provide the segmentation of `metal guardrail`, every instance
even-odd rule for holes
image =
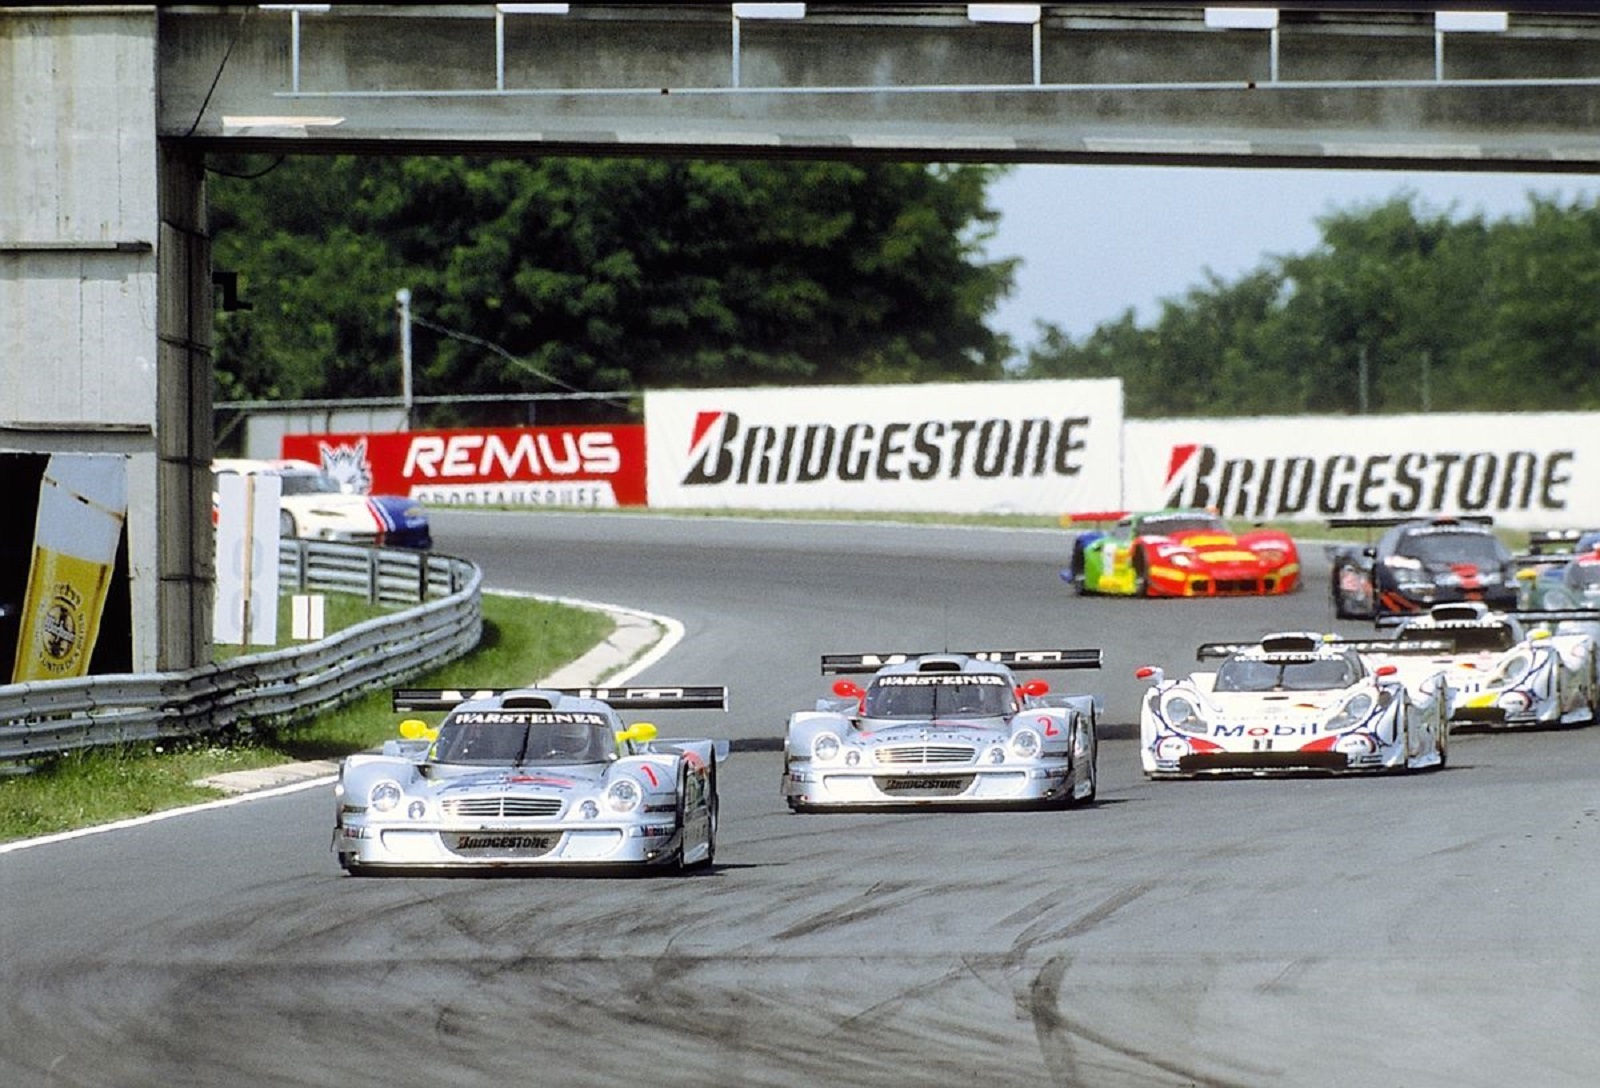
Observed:
[[[368,690],[389,685],[470,651],[481,634],[481,570],[469,561],[429,553],[287,539],[280,549],[280,587],[298,592],[357,593],[376,603],[418,603],[418,607],[369,620],[316,642],[178,672],[110,675],[0,686],[0,761],[12,761],[97,746],[205,735],[245,722],[302,716],[343,703]]]

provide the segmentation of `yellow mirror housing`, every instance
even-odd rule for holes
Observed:
[[[423,719],[404,719],[399,726],[399,733],[401,737],[410,740],[435,740],[438,735],[438,728],[429,726]]]
[[[647,743],[654,740],[658,734],[658,729],[653,723],[639,722],[616,734],[619,743]]]

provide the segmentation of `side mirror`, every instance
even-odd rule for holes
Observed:
[[[1033,679],[1020,686],[1019,691],[1022,695],[1035,698],[1047,694],[1050,690],[1049,683],[1041,679]]]
[[[409,740],[423,740],[432,741],[437,739],[438,733],[438,728],[429,726],[424,720],[411,718],[403,720],[399,726],[399,733],[402,738]]]
[[[617,733],[616,738],[619,743],[646,744],[656,739],[659,730],[653,723],[645,722],[639,722]]]
[[[832,691],[836,696],[860,699],[866,693],[859,685],[848,679],[841,679],[832,684]]]

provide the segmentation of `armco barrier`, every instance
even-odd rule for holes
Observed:
[[[0,759],[10,761],[103,745],[205,735],[243,722],[300,716],[344,702],[366,690],[395,682],[466,653],[478,644],[481,631],[481,570],[466,560],[413,551],[291,540],[280,546],[280,585],[298,592],[358,593],[377,603],[419,603],[417,607],[367,621],[320,641],[179,672],[141,675],[125,674],[0,686]]]

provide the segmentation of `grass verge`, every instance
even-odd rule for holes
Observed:
[[[245,726],[222,736],[86,750],[41,760],[0,780],[0,843],[112,822],[220,797],[221,791],[194,783],[215,774],[271,766],[291,761],[335,758],[377,745],[394,734],[396,720],[386,688],[309,720],[282,725]],[[407,682],[420,687],[505,686],[530,682],[578,658],[609,635],[615,625],[608,615],[550,602],[487,594],[483,595],[484,631],[478,647],[462,658]],[[364,620],[382,609],[330,594],[328,629]]]

